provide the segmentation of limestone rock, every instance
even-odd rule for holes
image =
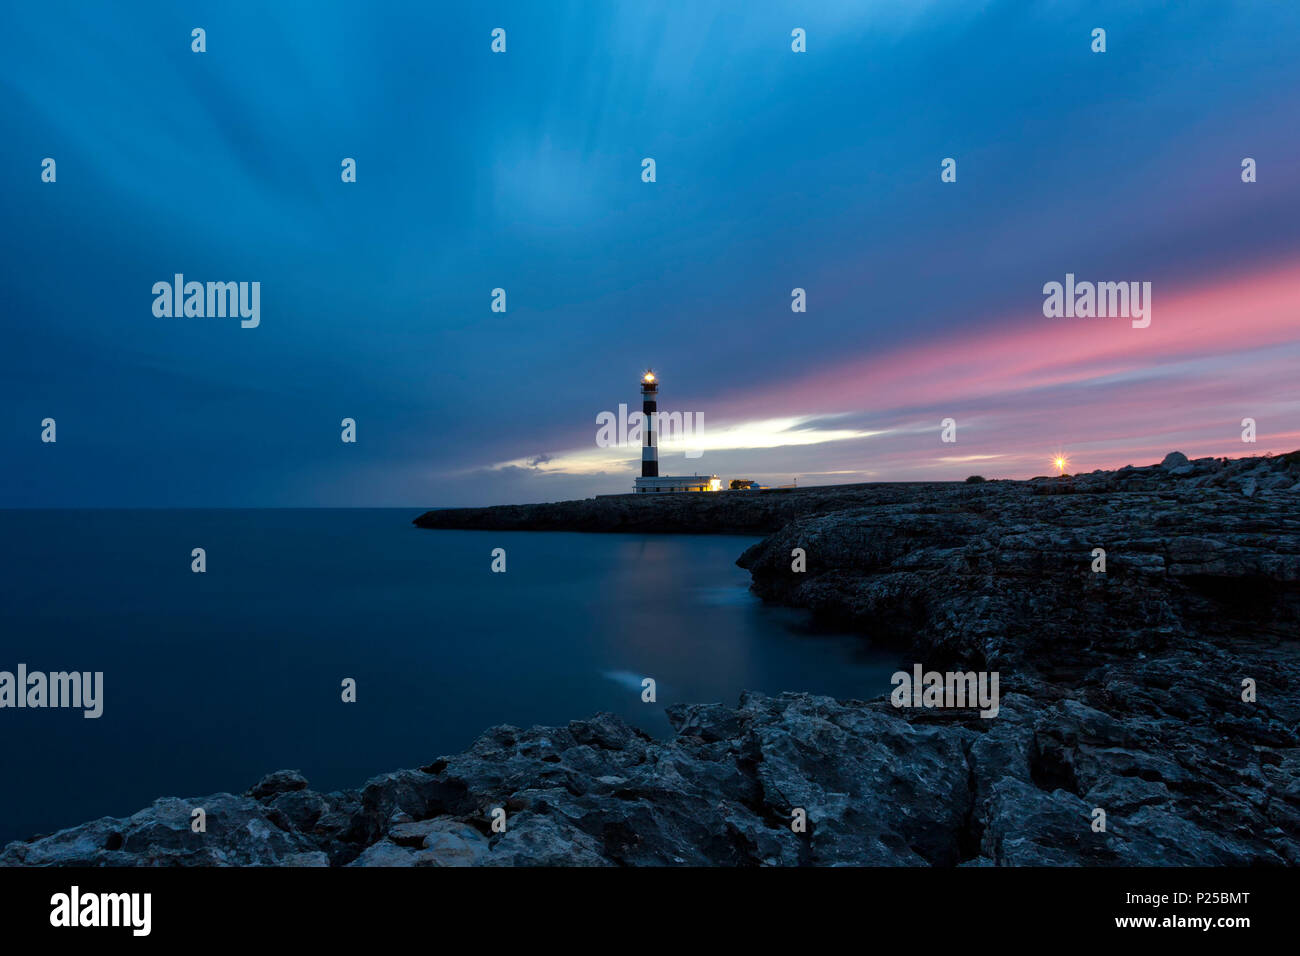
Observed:
[[[964,712],[893,709],[888,700],[842,701],[800,693],[743,695],[739,702],[669,706],[673,735],[658,741],[607,713],[555,727],[491,727],[466,752],[372,778],[360,789],[318,794],[294,770],[270,774],[242,796],[164,798],[129,818],[106,818],[4,848],[0,865],[704,866],[823,865],[1300,865],[1300,456],[1193,460],[1174,452],[1159,465],[1024,482],[876,485],[771,494],[674,495],[653,502],[619,498],[520,508],[432,512],[416,521],[427,526],[771,532],[739,558],[763,598],[812,611],[933,670],[995,670],[1000,675],[1000,713],[989,720]],[[807,572],[792,574],[788,557],[795,546],[807,550]],[[190,832],[191,809],[206,808],[208,833]],[[1244,678],[1257,681],[1257,700],[1241,700]],[[1106,572],[1092,571],[1094,548],[1106,550]],[[489,827],[496,808],[506,811],[504,833]],[[807,815],[806,832],[791,829],[797,810]],[[1095,811],[1105,810],[1106,828],[1093,829]]]

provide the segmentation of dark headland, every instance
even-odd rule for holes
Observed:
[[[539,505],[431,511],[414,520],[421,528],[766,534],[739,558],[760,596],[853,628],[930,669],[997,671],[1001,682],[1000,713],[984,720],[972,710],[892,708],[888,699],[840,701],[797,693],[671,707],[676,736],[658,742],[605,713],[558,728],[490,728],[467,752],[372,779],[356,790],[318,794],[292,770],[272,774],[244,794],[162,799],[128,819],[104,819],[5,848],[0,864],[579,865],[780,864],[1300,865],[1300,456],[1192,460],[1174,452],[1159,465],[1028,481],[856,485],[783,491],[621,496]],[[499,806],[509,815],[506,833],[492,833],[488,815]],[[190,832],[191,808],[207,812],[207,834]],[[808,832],[791,832],[792,808],[807,810]],[[791,552],[806,551],[806,572],[791,572]],[[1098,808],[1107,814],[1104,833],[1092,828]],[[1105,550],[1105,573],[1093,570],[1098,547]]]

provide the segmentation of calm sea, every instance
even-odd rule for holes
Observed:
[[[0,709],[0,843],[103,816],[130,814],[161,796],[240,792],[270,770],[299,768],[318,790],[359,786],[368,776],[460,751],[491,724],[560,724],[607,709],[657,736],[670,731],[662,708],[674,702],[735,702],[741,690],[801,690],[857,699],[886,693],[895,662],[853,636],[812,632],[799,612],[764,606],[748,592],[749,575],[733,562],[754,539],[730,536],[667,536],[429,531],[414,528],[407,510],[32,511],[0,511],[0,671],[104,671],[104,712],[92,721],[77,710]],[[642,703],[642,677],[657,681],[657,703]],[[193,548],[206,549],[207,573],[191,573]],[[357,703],[341,702],[341,681],[356,679]],[[492,550],[506,549],[507,572],[491,573]]]

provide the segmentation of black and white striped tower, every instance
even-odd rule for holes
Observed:
[[[647,370],[641,381],[641,390],[643,401],[643,432],[642,477],[658,477],[657,440],[655,425],[657,414],[657,379],[652,370]]]

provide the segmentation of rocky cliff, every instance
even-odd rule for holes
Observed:
[[[760,595],[860,629],[871,640],[891,643],[927,669],[996,671],[1000,677],[1000,713],[986,720],[969,709],[895,709],[888,700],[838,701],[801,694],[745,695],[737,707],[707,704],[670,708],[676,735],[658,742],[606,714],[558,728],[493,728],[464,753],[375,778],[358,790],[318,794],[296,773],[282,770],[242,794],[163,800],[129,818],[100,820],[4,849],[0,864],[19,865],[360,865],[1289,864],[1300,864],[1300,457],[1188,460],[1175,453],[1158,466],[1026,482],[857,486],[786,493],[601,499],[544,506],[431,512],[416,520],[421,526],[651,531],[773,531],[740,558]],[[193,808],[207,812],[207,833],[190,832]],[[805,552],[806,571],[791,570],[795,548]],[[808,816],[806,833],[790,827],[798,809]],[[493,832],[490,820],[504,810],[505,832]]]

